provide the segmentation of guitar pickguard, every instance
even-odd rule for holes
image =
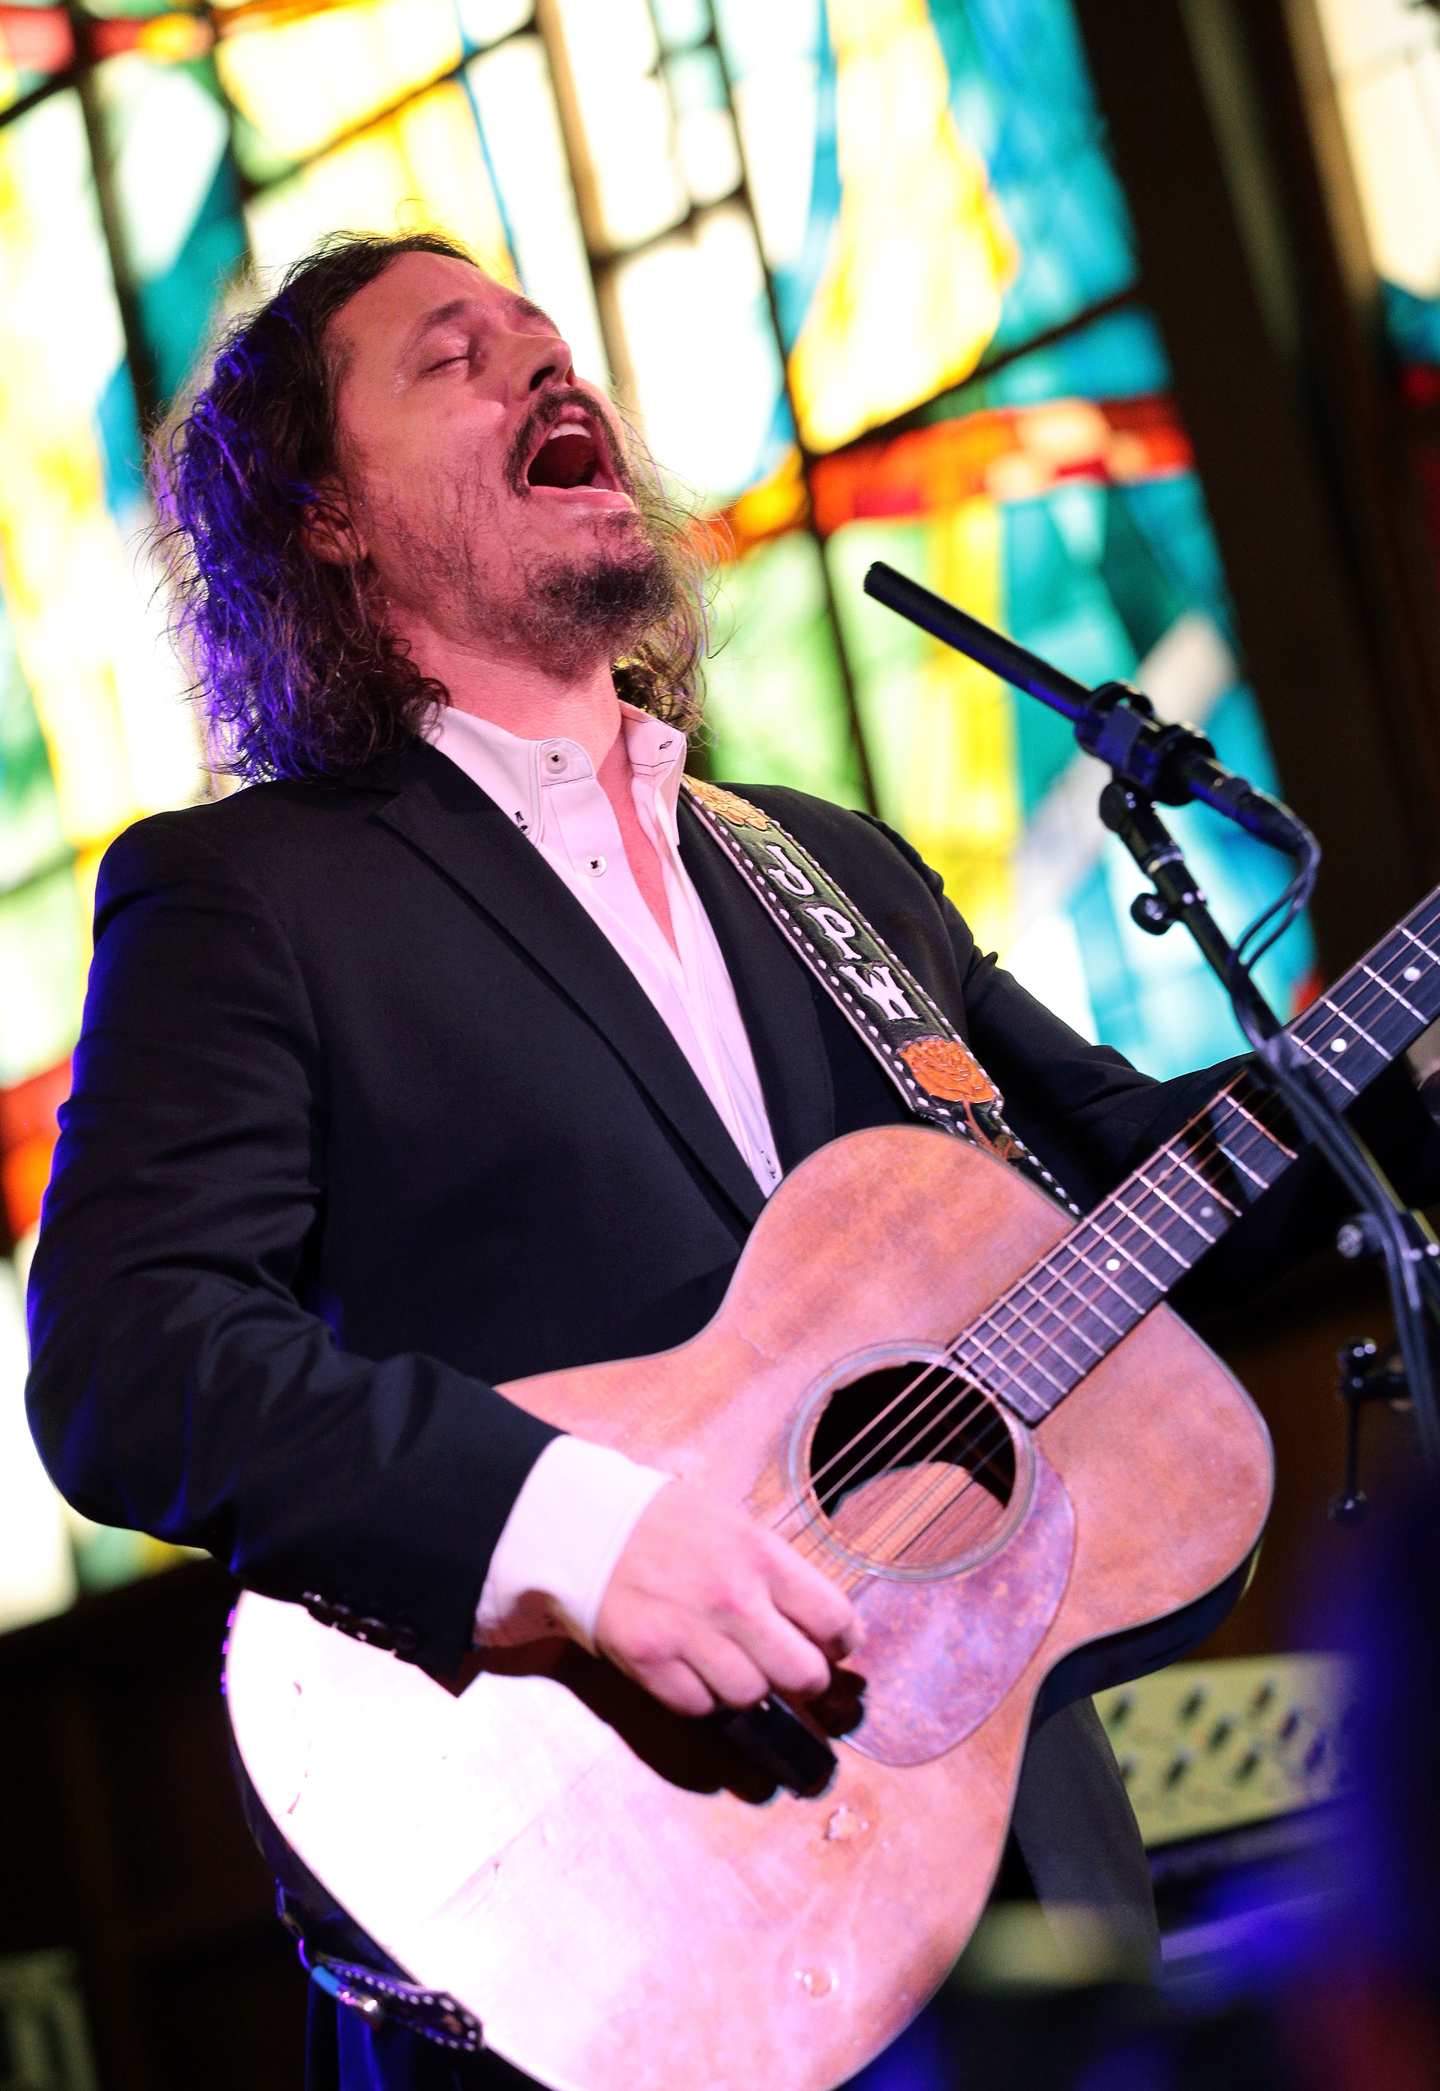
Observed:
[[[843,1741],[866,1756],[884,1765],[915,1766],[943,1755],[979,1726],[1024,1670],[1058,1612],[1068,1582],[1075,1545],[1075,1511],[1058,1475],[1036,1443],[1033,1489],[1025,1517],[1007,1544],[974,1567],[937,1582],[903,1582],[875,1576],[853,1592],[867,1636],[855,1666],[865,1673],[865,1719]]]

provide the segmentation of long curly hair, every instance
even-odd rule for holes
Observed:
[[[320,518],[344,530],[327,490],[340,479],[337,395],[342,372],[325,338],[330,323],[351,298],[405,252],[432,253],[477,265],[465,246],[442,233],[422,232],[398,237],[333,234],[288,270],[276,295],[226,328],[198,387],[181,403],[151,447],[151,484],[157,518],[155,540],[170,588],[172,637],[189,670],[192,694],[206,716],[215,768],[246,779],[343,775],[420,733],[447,693],[423,675],[377,613],[368,560],[341,565],[310,549],[311,523]],[[690,733],[702,719],[708,564],[691,513],[668,491],[643,444],[629,429],[626,450],[638,507],[671,581],[670,606],[613,666],[621,697]]]

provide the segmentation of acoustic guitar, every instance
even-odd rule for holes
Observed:
[[[707,1723],[674,1717],[609,1666],[565,1640],[479,1654],[468,1680],[441,1681],[317,1622],[301,1607],[244,1594],[231,1624],[226,1683],[234,1740],[253,1798],[316,1883],[413,1980],[454,1997],[483,2021],[486,2045],[557,2091],[828,2091],[891,2042],[935,1990],[968,1940],[998,1869],[1025,1741],[1036,1714],[1171,1661],[1204,1636],[1242,1589],[1269,1509],[1273,1460],[1263,1420],[1228,1371],[1162,1303],[1167,1291],[1295,1158],[1285,1118],[1245,1068],[1203,1111],[1078,1225],[991,1154],[927,1128],[857,1132],[817,1152],[782,1182],[752,1233],[720,1311],[698,1336],[670,1353],[526,1378],[503,1391],[556,1426],[705,1484],[770,1523],[853,1594],[866,1628],[862,1649],[807,1724],[828,1774],[801,1793]],[[1440,1013],[1440,890],[1290,1027],[1325,1086],[1346,1105]]]

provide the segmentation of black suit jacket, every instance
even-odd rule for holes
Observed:
[[[551,1429],[494,1391],[497,1380],[668,1347],[701,1328],[719,1302],[761,1200],[753,1179],[661,1019],[607,941],[525,838],[457,767],[419,743],[341,784],[282,782],[140,823],[112,845],[99,876],[95,952],[81,1040],[31,1279],[31,1421],[61,1490],[88,1516],[212,1550],[249,1586],[287,1600],[310,1593],[383,1623],[406,1654],[448,1671],[463,1653],[493,1544]],[[1002,1087],[1013,1126],[1084,1203],[1101,1193],[1207,1097],[1214,1073],[1160,1086],[1075,1035],[978,951],[931,871],[880,824],[782,789],[752,792],[815,853],[951,1015]],[[839,1134],[906,1116],[893,1090],[686,808],[682,849],[729,963],[785,1168]],[[1326,1225],[1331,1208],[1300,1165],[1216,1254],[1219,1291]]]

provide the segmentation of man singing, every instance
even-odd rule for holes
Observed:
[[[446,1675],[473,1644],[559,1623],[681,1714],[819,1693],[858,1633],[850,1602],[811,1564],[724,1500],[550,1428],[495,1391],[498,1381],[675,1346],[715,1313],[753,1221],[784,1174],[828,1140],[909,1118],[903,1101],[680,795],[688,732],[697,724],[703,618],[694,550],[603,396],[577,379],[552,321],[442,238],[335,238],[293,269],[278,295],[232,330],[157,471],[182,629],[215,744],[250,789],[132,827],[103,861],[86,1017],[31,1281],[32,1425],[57,1485],[87,1516],[211,1550],[248,1587],[311,1607]],[[1004,1093],[1007,1119],[1074,1199],[1091,1203],[1214,1093],[1214,1072],[1161,1086],[1076,1036],[979,952],[932,871],[878,822],[770,787],[751,794],[809,849],[939,1004]],[[1054,1715],[1030,1740],[1006,1873],[1046,1898],[1101,1906],[1154,1939],[1147,1868],[1113,1760],[1088,1702]],[[311,2085],[484,2085],[517,2080],[493,2058],[465,2061],[320,2002],[312,2013]],[[1206,1262],[1211,1291],[1322,1237],[1335,1204],[1301,1164]]]

